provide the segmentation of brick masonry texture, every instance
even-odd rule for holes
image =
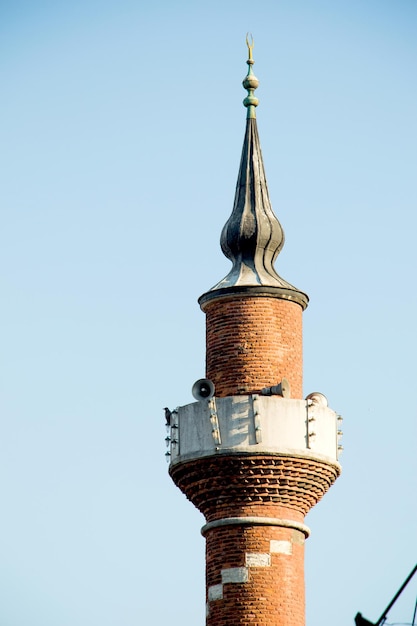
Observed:
[[[206,532],[206,570],[207,626],[305,626],[304,560],[304,534],[296,528],[270,525],[237,525],[211,527]],[[273,518],[303,524],[305,515],[324,494],[339,475],[339,467],[315,460],[281,455],[218,455],[199,459],[171,466],[170,473],[175,483],[205,516],[207,522],[228,518],[243,517]],[[236,577],[221,573],[231,569],[233,574],[241,569],[232,568],[246,568],[247,576],[242,577],[243,582],[235,582]],[[272,547],[280,542],[291,545],[287,553],[275,552]],[[259,567],[247,565],[257,561],[256,555],[260,555],[259,563],[266,563]]]
[[[268,508],[273,510],[276,505],[292,510],[292,517],[296,511],[302,518],[323,496],[339,475],[340,467],[332,464],[306,458],[267,455],[261,456],[220,455],[207,457],[170,467],[170,474],[174,481],[187,497],[205,516],[208,521],[230,516],[251,515],[250,509],[256,509],[259,516],[269,516]],[[279,517],[275,512],[270,514]]]
[[[289,381],[291,389],[291,397],[299,399],[303,397],[302,382],[302,307],[296,303],[286,300],[270,297],[252,295],[212,301],[207,303],[204,307],[206,314],[206,376],[215,383],[217,397],[258,393],[262,388],[276,385],[285,377]]]
[[[223,598],[208,602],[207,626],[267,625],[272,626],[303,626],[305,617],[304,570],[304,542],[298,539],[294,542],[294,535],[302,535],[297,531],[285,528],[265,526],[215,528],[206,534],[206,573],[207,589],[222,582],[222,571],[226,568],[237,568],[245,566],[245,554],[269,554],[271,540],[292,542],[292,555],[270,554],[270,565],[261,567],[248,567],[248,582],[223,584]]]

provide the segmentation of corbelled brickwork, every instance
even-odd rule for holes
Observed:
[[[243,297],[226,298],[208,302],[203,306],[206,313],[206,376],[214,382],[217,396],[221,397],[233,395],[259,393],[262,388],[277,385],[284,377],[290,382],[291,398],[302,398],[302,307],[297,303],[272,297],[257,296],[255,291],[254,295]]]
[[[340,466],[307,458],[297,458],[278,455],[252,456],[224,455],[208,457],[172,466],[169,472],[177,485],[187,497],[204,515],[209,522],[222,517],[249,515],[276,516],[280,517],[276,504],[291,510],[291,519],[302,521],[307,512],[319,501],[340,474]]]

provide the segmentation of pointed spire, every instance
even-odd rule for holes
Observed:
[[[223,229],[221,236],[221,248],[226,257],[232,261],[233,267],[227,276],[199,299],[200,304],[212,299],[232,293],[254,291],[297,302],[305,309],[308,303],[308,297],[278,275],[273,265],[284,244],[284,233],[280,223],[274,214],[270,202],[257,127],[255,109],[259,102],[253,93],[260,83],[253,72],[253,37],[250,43],[247,35],[248,58],[247,63],[249,67],[247,75],[243,81],[243,86],[249,92],[243,103],[247,110],[246,128],[232,214]]]

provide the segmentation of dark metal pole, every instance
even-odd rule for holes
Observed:
[[[394,604],[417,570],[417,565],[415,565],[415,566],[396,594],[382,614],[381,616],[375,624],[375,626],[378,626],[384,623],[385,619],[386,621],[387,614],[390,609]]]
[[[417,598],[416,600],[413,616],[412,622],[412,626],[414,626],[415,625],[415,621],[417,612]]]

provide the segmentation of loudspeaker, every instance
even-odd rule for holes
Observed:
[[[210,400],[214,395],[215,391],[215,387],[212,381],[208,379],[198,379],[194,384],[192,388],[192,394],[194,398],[198,401],[204,400],[205,399]]]
[[[287,379],[283,377],[281,381],[278,385],[271,387],[271,391],[272,395],[279,395],[283,397],[284,398],[289,398],[290,396],[290,385]]]
[[[279,384],[274,386],[263,388],[261,391],[262,395],[278,395],[284,398],[290,398],[291,393],[290,390],[290,385],[287,379],[283,378]]]

